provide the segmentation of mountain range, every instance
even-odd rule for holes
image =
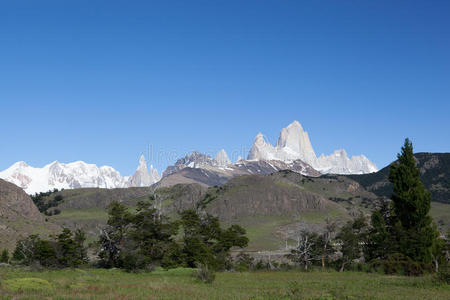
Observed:
[[[267,142],[262,133],[257,135],[248,154],[247,160],[240,159],[232,164],[227,154],[223,149],[218,152],[215,158],[195,151],[176,161],[174,165],[170,166],[160,175],[152,165],[148,168],[144,156],[140,157],[138,168],[132,176],[121,176],[119,172],[110,166],[99,166],[80,161],[64,164],[56,161],[41,168],[34,168],[22,161],[14,164],[4,171],[0,172],[0,178],[13,183],[20,187],[30,194],[56,189],[69,189],[93,187],[108,188],[143,187],[157,183],[161,186],[167,186],[179,183],[191,183],[196,182],[208,186],[221,185],[233,177],[249,174],[268,174],[278,171],[287,169],[309,176],[317,176],[330,173],[339,174],[363,174],[375,172],[378,170],[375,164],[362,155],[349,157],[344,149],[334,151],[332,154],[317,157],[310,141],[308,134],[297,120],[282,129],[276,145],[274,146]]]
[[[149,186],[160,180],[157,170],[150,166],[150,170],[147,169],[147,164],[143,155],[141,156],[138,168],[132,177],[128,176],[122,177],[119,172],[109,166],[103,166],[99,167],[94,164],[90,164],[80,161],[65,164],[55,161],[41,168],[35,168],[22,161],[16,163],[4,171],[0,172],[0,178],[15,184],[23,189],[26,193],[31,194],[57,189],[71,189],[91,187],[108,188],[120,188],[144,186]]]
[[[295,121],[282,130],[275,147],[266,141],[262,133],[257,135],[248,156],[248,160],[278,160],[286,162],[297,160],[301,160],[310,165],[315,169],[324,174],[328,173],[341,174],[362,174],[376,172],[378,170],[375,164],[367,159],[364,155],[349,157],[344,149],[336,150],[330,155],[322,155],[317,157],[311,144],[308,133],[304,131],[299,121]]]

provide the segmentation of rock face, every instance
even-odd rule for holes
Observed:
[[[41,234],[43,235],[51,233],[58,229],[58,227],[52,224],[46,223],[43,217],[29,196],[20,188],[13,184],[0,179],[0,249],[5,248],[12,249],[17,241],[21,238],[25,237],[30,234]]]
[[[225,167],[232,163],[231,162],[227,154],[224,149],[223,149],[219,151],[216,156],[216,160],[219,167]]]
[[[138,168],[137,169],[133,176],[132,176],[130,184],[127,186],[136,187],[144,187],[149,186],[159,181],[160,177],[156,169],[155,170],[151,164],[149,172],[147,168],[147,163],[144,156],[142,155],[141,155]]]
[[[290,215],[294,212],[309,210],[315,210],[320,211],[324,210],[330,205],[338,207],[333,203],[319,194],[315,194],[301,189],[294,185],[288,184],[277,184],[278,181],[267,175],[256,175],[252,176],[244,176],[230,180],[217,195],[217,200],[211,202],[208,206],[208,211],[226,221],[231,221],[236,218],[255,216],[283,216]]]
[[[15,184],[23,189],[29,194],[44,192],[55,189],[69,189],[94,187],[105,188],[122,188],[132,186],[148,186],[158,181],[160,177],[157,171],[151,165],[149,174],[145,160],[141,157],[140,163],[136,172],[132,178],[126,176],[122,177],[118,171],[108,166],[99,167],[94,164],[88,164],[82,161],[70,163],[60,163],[56,161],[41,168],[35,168],[22,161],[14,164],[6,170],[0,173],[0,178]]]
[[[216,159],[214,159],[207,155],[196,152],[192,153],[181,159],[173,166],[168,167],[163,174],[163,178],[157,184],[158,187],[165,187],[180,184],[184,184],[197,183],[204,186],[213,186],[225,184],[230,179],[238,176],[256,174],[269,174],[283,170],[292,170],[303,175],[314,176],[320,176],[320,173],[309,165],[300,160],[285,162],[277,160],[255,160],[251,161],[239,159],[235,164],[228,163],[227,157],[223,150],[216,156],[224,158],[221,163]]]
[[[308,133],[304,131],[299,121],[295,121],[281,130],[276,146],[273,146],[265,140],[264,136],[260,132],[256,137],[253,145],[248,155],[248,160],[277,160],[285,162],[290,162],[296,160],[301,160],[322,173],[349,174],[361,174],[374,172],[378,171],[376,165],[367,159],[364,155],[356,156],[349,158],[344,150],[336,150],[333,154],[326,156],[322,154],[318,159],[310,142]]]
[[[163,173],[162,177],[166,177],[171,174],[175,173],[185,168],[192,168],[196,169],[197,168],[204,169],[215,168],[219,167],[219,163],[214,159],[211,156],[195,151],[189,154],[182,158],[178,159],[174,165],[168,167]]]
[[[276,148],[285,158],[282,160],[292,160],[299,159],[309,164],[314,165],[316,161],[316,155],[313,149],[307,132],[304,131],[301,125],[298,121],[295,121],[285,128],[282,129],[279,138],[277,142]]]
[[[24,191],[13,184],[0,179],[0,215],[3,219],[8,217],[12,220],[16,217],[22,217],[34,221],[43,221],[43,217],[31,199]],[[14,212],[14,217],[12,214],[8,215],[7,212]]]

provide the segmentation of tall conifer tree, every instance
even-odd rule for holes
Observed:
[[[396,234],[397,248],[399,252],[415,261],[426,263],[430,263],[432,258],[431,251],[432,246],[437,237],[437,233],[432,226],[432,220],[429,215],[431,196],[424,186],[420,179],[420,171],[417,167],[413,154],[413,145],[407,138],[401,152],[398,156],[398,162],[391,165],[390,170],[389,179],[393,186],[393,193],[392,197],[393,209],[394,234]]]

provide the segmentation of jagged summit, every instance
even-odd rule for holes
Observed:
[[[216,156],[216,160],[219,166],[221,167],[225,167],[230,164],[231,164],[231,162],[225,150],[223,149],[219,151]]]
[[[149,186],[159,181],[160,177],[156,169],[155,170],[151,164],[150,169],[148,172],[147,163],[144,156],[145,155],[141,155],[138,167],[136,171],[132,177],[129,186],[138,187],[142,187]]]
[[[321,155],[318,159],[310,141],[308,133],[304,131],[302,126],[298,121],[294,121],[290,124],[281,130],[276,146],[272,145],[265,140],[262,133],[258,133],[248,155],[248,160],[278,160],[286,162],[290,162],[296,160],[302,160],[317,170],[323,173],[352,174],[358,174],[376,172],[377,168],[375,164],[369,161],[364,155],[348,157],[344,149],[334,151],[332,155]]]
[[[316,162],[316,156],[309,139],[308,133],[304,131],[301,125],[298,121],[294,121],[289,125],[287,127],[282,129],[279,138],[277,142],[276,149],[285,160],[291,160],[300,159],[312,165]]]
[[[197,151],[195,151],[182,158],[178,159],[174,165],[168,167],[163,173],[162,177],[165,177],[169,175],[179,171],[185,168],[198,168],[202,169],[215,168],[219,167],[219,163],[215,159],[210,156],[206,154],[201,153]]]

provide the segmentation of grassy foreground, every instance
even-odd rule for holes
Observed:
[[[236,273],[218,273],[215,281],[211,284],[205,284],[192,277],[193,269],[177,269],[168,271],[158,270],[151,273],[130,274],[119,270],[84,269],[32,272],[14,269],[0,269],[1,282],[0,299],[450,299],[450,285],[436,285],[431,277],[414,278],[350,272],[341,273],[316,271],[307,273],[295,271],[287,271]]]

